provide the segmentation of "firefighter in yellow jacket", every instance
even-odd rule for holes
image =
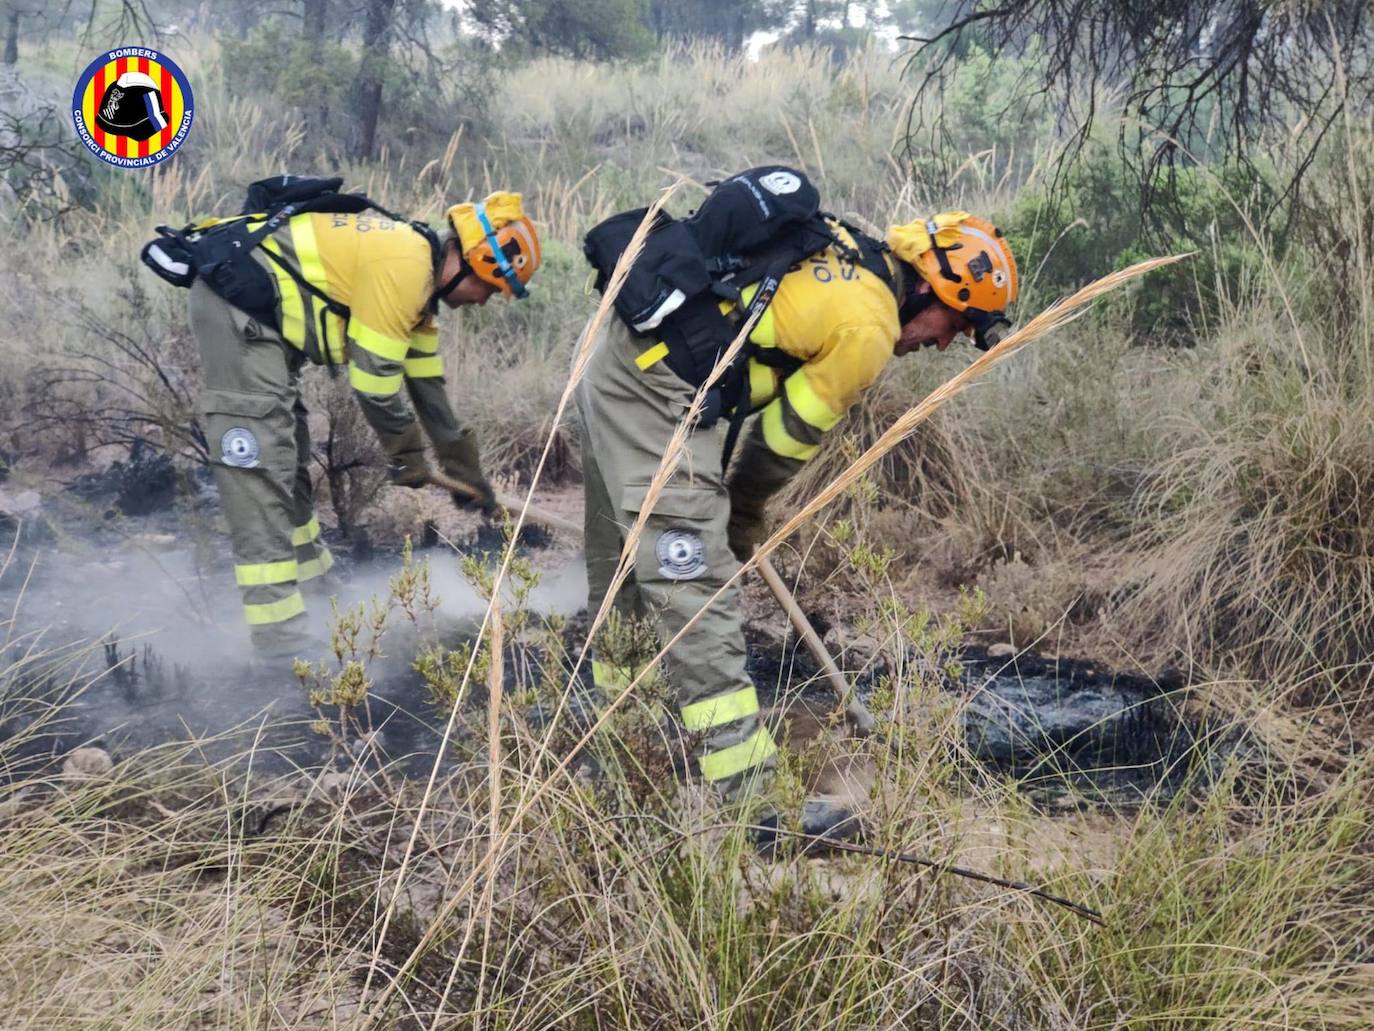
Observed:
[[[855,262],[855,242],[842,224],[833,224],[837,242],[781,277],[774,297],[751,332],[747,387],[750,417],[728,475],[722,471],[721,449],[728,419],[689,435],[686,454],[650,512],[638,544],[632,578],[616,600],[620,610],[652,617],[664,642],[680,632],[766,537],[766,502],[815,454],[822,439],[892,357],[930,346],[943,350],[961,333],[988,347],[1018,289],[1013,254],[997,229],[983,220],[957,210],[891,229],[868,263]],[[634,523],[675,428],[697,390],[665,366],[668,347],[613,320],[577,390],[584,434],[587,558],[592,612],[606,594],[623,545],[625,529]],[[765,785],[777,746],[758,716],[759,703],[746,669],[738,590],[732,587],[666,653],[664,671],[674,695],[681,727],[696,740],[699,773],[730,799],[747,799]],[[801,824],[807,832],[840,838],[858,829],[851,814],[813,799],[806,805]],[[592,664],[598,687],[616,689],[633,673],[599,661]],[[748,306],[753,288],[744,288],[737,305]],[[759,845],[771,848],[770,835],[763,833]]]
[[[313,212],[289,216],[256,246],[251,256],[271,278],[270,302],[249,312],[228,302],[201,277],[191,283],[190,321],[201,350],[204,385],[201,407],[221,502],[232,539],[236,576],[253,642],[261,654],[286,657],[309,647],[301,585],[325,574],[333,563],[313,510],[306,415],[299,388],[300,369],[308,362],[344,369],[357,401],[388,455],[391,482],[408,487],[425,486],[430,476],[421,430],[428,436],[444,474],[472,487],[490,506],[493,494],[483,473],[474,434],[457,420],[447,395],[435,321],[438,306],[482,305],[495,293],[520,296],[540,261],[540,243],[516,193],[497,193],[480,203],[453,206],[443,235],[372,211],[349,213]]]

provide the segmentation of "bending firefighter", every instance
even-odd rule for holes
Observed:
[[[201,406],[211,458],[235,556],[235,571],[254,645],[267,656],[290,656],[309,647],[301,586],[325,574],[333,563],[313,510],[306,414],[298,376],[307,362],[345,371],[355,397],[388,457],[391,482],[421,488],[431,479],[421,429],[428,436],[444,474],[471,487],[486,508],[494,504],[473,433],[459,423],[448,400],[435,323],[438,305],[484,304],[495,292],[521,297],[540,260],[540,243],[516,193],[494,193],[483,203],[450,207],[443,233],[394,217],[360,195],[337,193],[341,180],[280,177],[253,185],[243,217],[203,220],[180,231],[166,230],[144,249],[143,261],[169,281],[190,286],[189,317],[202,354],[204,385]]]
[[[943,351],[958,334],[968,334],[981,349],[994,343],[1017,292],[1017,268],[1002,234],[986,221],[958,210],[892,228],[883,243],[820,211],[814,187],[796,170],[772,166],[747,171],[717,186],[691,219],[660,219],[615,300],[617,318],[597,346],[577,396],[584,432],[587,564],[593,613],[609,587],[628,527],[635,522],[681,417],[745,318],[756,318],[743,355],[707,394],[705,409],[669,482],[648,513],[631,576],[615,600],[622,612],[651,617],[665,642],[702,609],[766,536],[766,502],[816,453],[822,438],[893,357],[931,346]],[[766,786],[777,745],[760,719],[757,693],[746,672],[739,593],[733,586],[666,652],[664,669],[701,775],[731,800],[746,800]],[[587,234],[586,251],[604,286],[643,210],[614,217]],[[815,798],[805,805],[801,823],[805,832],[843,838],[859,830],[853,814]],[[599,686],[614,687],[632,672],[593,663]],[[755,835],[760,847],[771,851],[777,836],[770,831]]]

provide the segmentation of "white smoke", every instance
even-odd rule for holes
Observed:
[[[167,535],[145,535],[111,553],[70,541],[41,548],[27,562],[13,562],[0,573],[0,613],[11,618],[8,637],[37,635],[51,648],[79,641],[118,641],[118,657],[134,674],[132,681],[104,673],[83,693],[79,702],[88,736],[142,744],[222,731],[271,714],[302,716],[305,697],[286,664],[256,667],[231,565],[221,553],[208,571],[199,567],[194,549]],[[487,602],[462,576],[462,555],[444,546],[416,552],[414,561],[429,564],[435,609],[416,628],[393,607],[384,641],[385,657],[374,664],[374,674],[389,681],[388,693],[410,690],[409,662],[423,642],[455,647],[475,632]],[[315,660],[335,662],[327,647],[334,598],[339,608],[389,603],[391,580],[403,569],[400,555],[384,555],[359,566],[340,560],[328,593],[307,595],[309,626],[322,643]],[[531,556],[542,577],[526,603],[538,615],[571,615],[585,604],[586,582],[580,554],[539,550]],[[147,653],[160,668],[163,687],[150,682]],[[95,646],[88,661],[100,675],[105,650]],[[406,704],[413,712],[425,707],[417,697]]]

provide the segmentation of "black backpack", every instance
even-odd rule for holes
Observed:
[[[188,289],[197,277],[219,296],[265,325],[280,331],[276,286],[270,273],[250,255],[259,245],[294,215],[313,212],[354,213],[372,210],[397,223],[409,225],[426,239],[437,265],[438,237],[425,223],[401,219],[362,194],[338,192],[343,179],[284,175],[256,181],[249,186],[241,213],[235,217],[206,219],[177,230],[164,225],[156,226],[157,238],[145,244],[140,255],[144,264],[165,281]],[[348,321],[349,309],[307,281],[297,267],[269,249],[268,258],[291,275],[301,290],[321,300],[319,337],[322,361],[328,361],[326,312]]]
[[[664,360],[670,369],[691,386],[700,387],[737,333],[737,319],[760,315],[770,303],[782,278],[791,268],[833,245],[848,259],[879,275],[895,292],[897,288],[882,254],[887,247],[854,227],[821,211],[818,191],[802,172],[785,166],[771,165],[750,169],[716,184],[697,212],[678,221],[661,212],[613,304],[618,315],[636,337],[664,342],[669,351]],[[793,369],[800,363],[776,349],[747,346],[708,394],[699,425],[710,427],[724,412],[735,410],[725,456],[727,461],[748,405],[744,403],[748,357]],[[595,287],[603,292],[615,266],[648,209],[642,208],[613,215],[586,233],[583,252],[597,272]],[[759,284],[747,310],[732,317],[720,313],[720,300],[739,302],[742,287]],[[850,247],[836,235],[834,225],[843,226],[858,246]]]

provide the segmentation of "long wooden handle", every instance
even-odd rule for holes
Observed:
[[[585,530],[582,524],[547,511],[532,504],[526,510],[526,519],[548,529],[575,536],[582,536]],[[521,497],[497,494],[496,499],[497,503],[513,515],[518,514],[524,506],[525,502]]]
[[[830,683],[838,698],[845,704],[846,714],[858,732],[866,736],[874,731],[876,724],[872,715],[857,697],[789,589],[767,557],[758,562],[759,573]],[[526,508],[524,498],[497,493],[496,502],[504,509],[515,514],[525,509],[527,519],[548,529],[576,536],[583,534],[583,527],[573,521],[531,505]],[[477,499],[479,495],[473,488],[434,470],[430,480],[445,489]]]
[[[526,511],[526,518],[531,522],[552,530],[577,536],[583,533],[582,525],[573,521],[530,505]],[[431,482],[453,493],[457,493],[480,501],[480,494],[468,484],[451,478],[439,471],[433,469],[430,474]],[[519,513],[525,505],[524,499],[513,495],[497,494],[495,500],[500,507],[512,513]]]
[[[846,715],[860,734],[867,736],[877,728],[874,717],[854,692],[788,587],[769,559],[765,557],[756,564],[760,575],[783,609],[791,623],[824,673],[841,702],[845,704]]]

